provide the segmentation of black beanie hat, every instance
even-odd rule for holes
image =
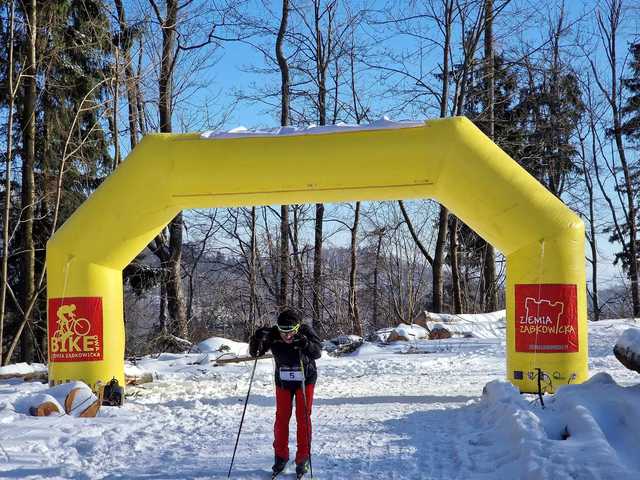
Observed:
[[[294,310],[290,309],[286,309],[281,312],[278,317],[277,322],[277,326],[288,328],[293,327],[299,324],[301,320],[299,315]]]

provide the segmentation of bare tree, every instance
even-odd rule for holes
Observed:
[[[238,36],[228,38],[220,34],[219,30],[228,26],[227,16],[234,16],[235,2],[229,2],[218,8],[216,4],[195,4],[191,1],[165,0],[162,10],[156,0],[148,0],[161,32],[162,40],[160,61],[158,67],[158,108],[160,132],[169,133],[173,131],[172,117],[175,98],[179,93],[176,89],[176,72],[179,56],[230,40],[238,40]],[[161,307],[160,322],[163,329],[182,337],[188,334],[185,302],[181,276],[182,239],[183,233],[183,214],[179,213],[169,224],[163,233],[157,236],[149,247],[159,259],[166,274],[161,293],[166,295],[166,302],[170,325],[163,325],[163,299],[161,299]],[[196,28],[193,36],[185,17],[189,17],[201,25],[206,19],[208,29],[203,36],[201,28]],[[204,39],[194,39],[195,34],[200,35]],[[188,16],[189,8],[196,8]],[[219,22],[217,16],[221,18]]]
[[[621,90],[619,80],[617,48],[618,44],[618,33],[622,20],[623,0],[606,0],[604,4],[606,10],[598,9],[596,15],[600,38],[608,62],[609,76],[608,84],[602,78],[596,66],[595,60],[591,58],[590,62],[596,83],[604,96],[610,108],[612,126],[611,133],[615,142],[622,178],[620,182],[616,179],[616,189],[620,194],[620,201],[623,212],[623,222],[618,221],[617,209],[611,207],[611,213],[614,220],[614,238],[622,244],[622,256],[626,261],[626,266],[631,286],[631,298],[634,317],[640,316],[640,296],[638,266],[637,212],[636,193],[633,182],[631,167],[627,154],[622,136]]]
[[[460,23],[461,34],[462,66],[454,73],[455,89],[453,101],[454,115],[463,115],[470,74],[474,67],[476,53],[480,37],[483,30],[482,20],[486,15],[486,9],[477,8],[475,20],[471,14],[475,4],[471,3],[464,3],[456,2],[456,6]],[[452,307],[454,313],[461,313],[463,309],[463,293],[462,278],[460,270],[460,256],[459,239],[460,223],[457,215],[451,215],[449,231],[449,257],[451,269],[452,297]]]
[[[373,277],[373,283],[372,287],[373,291],[372,300],[372,324],[375,328],[379,328],[381,325],[379,319],[379,285],[378,287],[379,279],[380,256],[383,238],[385,234],[386,230],[384,227],[374,229],[373,234],[377,240],[376,244]]]
[[[353,226],[351,228],[351,234],[350,257],[351,257],[349,279],[349,315],[352,325],[352,331],[354,335],[363,336],[363,328],[359,313],[357,293],[357,250],[358,246],[357,242],[358,228],[360,216],[360,202],[356,202],[354,212]]]
[[[409,92],[410,97],[414,99],[419,95],[427,95],[437,100],[439,115],[442,119],[448,116],[449,93],[451,68],[450,61],[452,51],[453,31],[453,26],[456,7],[454,0],[441,0],[437,2],[425,2],[424,11],[415,11],[410,15],[406,15],[404,11],[398,14],[393,14],[381,23],[392,25],[396,32],[419,38],[421,42],[426,37],[421,33],[425,25],[411,26],[416,22],[433,22],[436,27],[442,34],[442,39],[428,39],[435,48],[440,48],[441,63],[437,75],[440,81],[439,87],[433,87],[424,81],[422,71],[417,75],[409,71],[402,60],[401,67],[382,65],[373,66],[388,75],[397,75],[406,80],[414,81],[417,88],[421,89],[420,93]],[[449,219],[449,211],[444,205],[440,205],[436,240],[433,256],[429,255],[424,247],[418,246],[432,268],[432,302],[431,309],[435,312],[441,312],[443,308],[443,269],[445,258],[445,249],[447,240]],[[411,221],[404,211],[406,224],[411,226]],[[412,234],[415,241],[416,236]]]
[[[14,37],[15,1],[11,0],[9,7],[9,23],[8,56],[8,79],[7,91],[8,95],[7,122],[7,147],[5,169],[5,183],[3,219],[3,242],[2,265],[2,284],[0,292],[0,367],[3,363],[3,351],[6,296],[9,287],[8,268],[10,234],[9,230],[10,226],[11,198],[11,177],[13,157],[13,119],[16,90],[19,86],[20,80],[20,75],[15,83],[14,80]]]
[[[287,60],[283,50],[283,45],[287,30],[289,11],[289,0],[282,0],[282,12],[280,26],[277,35],[275,48],[277,60],[281,75],[281,107],[280,122],[281,126],[285,126],[289,125],[290,98],[290,88],[289,69]],[[280,237],[280,272],[279,303],[281,307],[285,307],[287,304],[288,280],[289,276],[289,205],[281,205],[281,212]]]
[[[119,28],[117,45],[122,53],[124,64],[124,80],[127,97],[128,107],[128,120],[130,144],[131,150],[135,147],[138,141],[138,131],[140,111],[138,106],[140,102],[138,95],[139,90],[136,78],[133,69],[132,46],[136,36],[138,28],[128,24],[122,0],[114,0],[117,14]]]
[[[304,65],[297,68],[311,78],[315,89],[314,93],[310,92],[309,97],[312,101],[318,124],[322,126],[327,124],[327,71],[334,52],[335,42],[335,18],[338,0],[331,0],[325,3],[321,0],[312,0],[311,5],[312,13],[310,19],[305,10],[297,6],[295,10],[304,26],[304,30],[300,35],[300,41],[307,45],[308,57],[314,68],[310,69]],[[314,248],[314,260],[312,290],[313,300],[312,307],[313,323],[317,330],[322,320],[321,298],[323,293],[322,273],[323,231],[325,207],[321,202],[315,205]]]
[[[181,277],[182,238],[183,232],[183,216],[180,212],[169,224],[165,232],[157,236],[150,245],[151,250],[157,256],[166,275],[163,284],[163,292],[166,296],[167,308],[171,325],[161,325],[171,333],[183,337],[187,336],[187,322],[185,302]],[[165,0],[165,15],[163,16],[155,0],[149,0],[162,31],[162,54],[158,77],[159,97],[158,103],[159,115],[159,128],[161,133],[172,133],[172,109],[174,74],[176,62],[176,41],[179,6],[178,0]]]
[[[484,44],[485,79],[486,85],[485,117],[486,127],[486,133],[492,140],[495,139],[495,126],[494,107],[495,103],[494,66],[493,37],[493,27],[494,13],[493,0],[485,0]],[[484,294],[483,296],[485,309],[492,311],[497,310],[497,293],[495,261],[495,250],[493,246],[487,242],[485,244],[483,270],[483,280],[482,285],[484,289]]]
[[[597,114],[591,89],[590,75],[586,81],[586,98],[587,102],[586,121],[587,125],[583,129],[579,136],[582,165],[583,180],[587,195],[586,201],[587,205],[587,211],[584,215],[587,225],[586,238],[589,245],[590,255],[587,260],[591,265],[592,276],[591,281],[591,289],[588,293],[591,300],[593,312],[593,320],[599,320],[601,313],[598,290],[598,240],[596,227],[597,217],[596,219],[595,189],[593,175],[594,166],[598,162],[596,118]],[[587,157],[587,142],[590,144],[591,163]]]
[[[21,299],[23,305],[30,305],[35,295],[35,248],[33,234],[35,203],[35,183],[34,176],[36,133],[37,75],[37,14],[38,6],[36,0],[26,0],[22,5],[28,30],[28,44],[26,62],[24,70],[22,105],[22,140],[23,144],[22,161],[22,171],[21,238],[22,259],[21,263],[22,275]],[[22,336],[22,357],[24,361],[30,362],[34,361],[34,342],[33,327],[31,313],[25,310],[25,324],[28,332]]]

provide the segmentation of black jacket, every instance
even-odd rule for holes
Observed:
[[[259,356],[271,350],[276,363],[275,380],[276,385],[283,388],[298,388],[302,383],[298,381],[285,381],[281,379],[280,374],[281,369],[287,369],[291,368],[300,370],[300,358],[304,366],[304,380],[306,384],[315,384],[317,379],[317,369],[315,360],[321,357],[321,341],[313,329],[306,324],[302,324],[298,332],[294,337],[294,343],[302,337],[306,337],[307,341],[305,346],[301,349],[293,344],[288,344],[283,341],[277,326],[259,328],[251,338],[249,351],[252,356]]]

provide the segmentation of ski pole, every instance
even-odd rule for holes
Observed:
[[[313,473],[311,453],[311,427],[310,416],[308,412],[307,400],[306,389],[306,380],[303,361],[302,358],[302,352],[300,352],[300,363],[302,374],[302,390],[304,406],[304,412],[306,420],[307,426],[307,440],[309,447],[309,463],[311,479],[313,479]]]
[[[231,462],[227,478],[230,478],[233,465],[240,436],[249,398],[252,384],[257,364],[258,358],[260,357],[256,357],[253,366],[248,390],[245,401],[242,415],[238,432],[235,444]]]

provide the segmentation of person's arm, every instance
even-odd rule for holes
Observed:
[[[264,355],[271,347],[271,337],[270,339],[271,327],[262,327],[255,332],[252,336],[249,343],[249,352],[252,357],[256,357]]]
[[[307,325],[302,325],[296,339],[293,344],[309,357],[315,360],[321,358],[321,351],[322,347],[320,339],[313,329]]]

